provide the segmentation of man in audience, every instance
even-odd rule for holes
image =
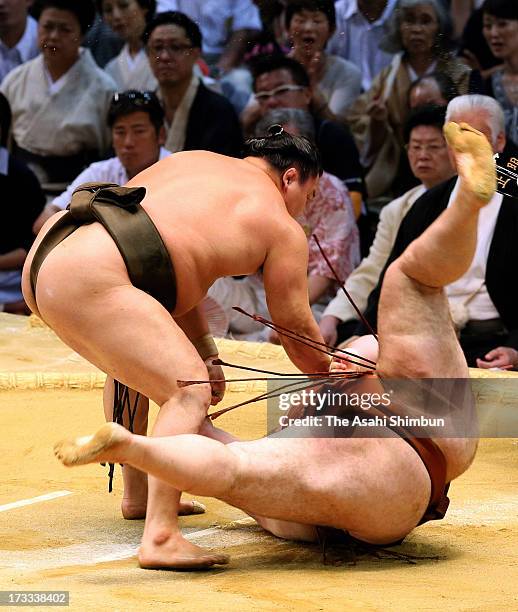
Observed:
[[[166,12],[160,14],[148,24],[144,36],[151,68],[159,84],[158,95],[164,108],[167,131],[166,148],[172,152],[184,150],[206,150],[237,157],[241,154],[242,142],[241,132],[237,116],[230,102],[222,96],[208,89],[194,73],[193,69],[201,54],[202,38],[199,27],[183,13],[175,12]]]
[[[109,109],[107,121],[111,129],[113,145],[116,156],[107,160],[93,163],[79,175],[64,192],[47,205],[34,224],[33,231],[37,234],[45,221],[56,212],[67,207],[76,188],[83,183],[96,182],[105,182],[123,185],[141,171],[171,154],[163,146],[165,139],[165,130],[163,126],[163,110],[155,94],[151,92],[128,91],[115,94]]]
[[[376,234],[368,255],[346,280],[345,287],[361,311],[365,309],[369,295],[376,285],[393,247],[398,230],[402,220],[415,201],[427,190],[449,179],[456,173],[451,163],[442,130],[445,117],[445,109],[431,106],[417,109],[410,116],[405,130],[409,163],[412,173],[421,183],[382,208]],[[320,324],[321,333],[328,344],[334,345],[347,339],[353,335],[358,323],[358,314],[343,292],[341,289],[324,311]]]
[[[225,73],[241,64],[247,46],[247,42],[258,35],[262,28],[260,16],[258,9],[251,0],[157,0],[157,14],[166,11],[179,11],[189,16],[200,27],[203,38],[203,55],[208,64],[216,68],[218,72]]]
[[[389,18],[394,10],[397,0],[339,0],[335,5],[337,24],[336,32],[328,47],[329,52],[340,56],[354,63],[362,70],[362,87],[366,91],[370,88],[372,80],[381,70],[391,62],[392,55],[381,50],[378,45],[386,32]]]
[[[11,156],[5,148],[10,125],[11,113],[7,99],[0,93],[0,190],[2,201],[2,222],[0,226],[0,311],[16,314],[28,314],[29,312],[22,295],[21,286],[21,271],[26,257],[34,238],[31,230],[33,222],[44,206],[45,198],[36,177],[25,164]]]
[[[32,2],[28,0],[0,0],[0,83],[7,74],[15,67],[30,60],[38,55],[39,51],[37,40],[37,23],[28,13],[28,8]]]
[[[452,315],[468,365],[489,368],[509,369],[518,367],[517,353],[518,345],[518,287],[513,281],[518,263],[518,208],[514,199],[496,192],[490,203],[484,208],[479,220],[477,249],[474,260],[468,271],[457,281],[447,286],[446,291]],[[452,201],[457,191],[458,180],[454,178],[431,189],[417,200],[401,224],[395,243],[377,287],[370,295],[365,314],[371,325],[376,326],[379,294],[385,271],[404,249],[428,227]],[[487,96],[469,95],[456,97],[448,106],[446,121],[467,122],[483,133],[490,142],[495,153],[501,153],[505,146],[504,116],[501,108],[495,100]],[[499,185],[505,182],[500,179]]]
[[[310,80],[304,67],[294,59],[278,55],[265,57],[253,65],[255,101],[244,113],[242,119],[245,131],[252,133],[259,119],[267,112],[276,108],[296,108],[312,112]],[[360,164],[358,151],[351,135],[346,127],[322,118],[313,112],[316,143],[322,157],[323,167],[325,171],[336,176],[342,180],[350,192],[356,216],[360,215],[361,203],[364,192],[363,181],[363,171]]]

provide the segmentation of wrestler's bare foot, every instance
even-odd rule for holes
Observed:
[[[184,539],[181,534],[172,534],[168,533],[159,533],[143,542],[139,550],[138,557],[140,567],[146,569],[161,569],[182,570],[205,569],[217,565],[228,564],[230,559],[228,555],[223,554],[204,549],[193,544]]]
[[[496,189],[496,165],[493,151],[489,142],[482,133],[465,123],[448,122],[444,127],[444,133],[447,141],[455,157],[459,175],[467,189],[480,201],[478,205],[483,206],[491,200]]]
[[[103,425],[94,435],[71,439],[65,439],[55,444],[54,449],[55,456],[66,466],[73,466],[94,463],[106,462],[113,463],[123,462],[123,458],[121,455],[121,448],[130,443],[132,434],[118,424],[109,422]]]

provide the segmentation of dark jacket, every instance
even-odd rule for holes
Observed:
[[[223,96],[207,88],[201,81],[189,113],[184,150],[205,150],[239,158],[242,154],[243,143],[241,131],[237,115],[230,102]]]
[[[488,293],[509,333],[506,345],[518,349],[518,284],[516,280],[516,271],[518,267],[518,203],[512,198],[504,196],[497,220],[488,256],[486,271],[486,285]],[[381,285],[386,270],[391,263],[401,255],[408,245],[424,231],[447,207],[451,193],[456,182],[456,177],[425,192],[414,204],[402,221],[393,249],[388,259],[377,286],[370,294],[365,314],[372,326],[377,327],[377,312]],[[365,330],[358,330],[365,334]]]

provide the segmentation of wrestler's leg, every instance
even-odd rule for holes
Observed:
[[[257,523],[266,530],[280,538],[312,542],[316,541],[317,537],[317,532],[314,526],[261,516],[257,514],[249,514]],[[224,445],[236,442],[240,442],[240,440],[228,432],[214,426],[211,420],[206,419],[198,434],[223,443]]]
[[[146,514],[148,487],[148,475],[128,465],[122,465],[123,485],[123,497],[121,503],[121,510],[123,517],[129,520],[145,519]],[[139,395],[132,427],[132,432],[141,435],[147,435],[149,406],[149,399],[140,393]],[[105,384],[103,396],[104,409],[106,421],[113,421],[114,379],[108,376]],[[205,509],[204,505],[194,500],[180,500],[178,515],[184,516],[203,513]],[[133,410],[137,393],[133,389],[128,389],[129,397],[129,404]],[[129,416],[126,409],[123,415],[123,424],[129,430]]]
[[[382,439],[328,439],[265,438],[253,441],[224,444],[199,435],[181,435],[170,438],[145,438],[131,434],[119,426],[104,425],[94,436],[58,443],[54,452],[65,465],[77,465],[101,460],[128,463],[192,494],[216,497],[254,516],[270,516],[264,525],[279,536],[313,541],[316,534],[311,526],[322,524],[348,530],[354,536],[375,543],[386,543],[403,537],[415,526],[425,510],[431,490],[428,477],[423,464],[417,464],[410,481],[393,476],[414,466],[415,454],[408,444],[396,436]]]
[[[129,284],[114,286],[112,276],[99,269],[96,278],[87,273],[78,280],[69,278],[73,267],[53,266],[53,256],[59,247],[45,259],[40,271],[37,298],[39,308],[45,320],[67,344],[105,372],[151,399],[161,407],[152,432],[153,436],[173,435],[178,433],[197,432],[205,417],[210,400],[210,388],[208,384],[178,388],[176,381],[180,379],[203,379],[207,377],[206,367],[194,348],[168,312],[153,298]],[[142,566],[201,567],[221,562],[221,557],[215,556],[183,539],[176,520],[181,492],[151,476],[148,479],[148,495],[147,514],[139,560]],[[73,309],[68,308],[70,303],[81,305]]]
[[[398,260],[389,267],[385,276],[380,299],[378,322],[380,341],[379,371],[386,376],[443,377],[467,377],[468,373],[466,362],[456,338],[443,288],[461,277],[469,269],[476,247],[479,210],[490,201],[496,187],[496,178],[492,151],[485,136],[470,129],[463,130],[449,123],[445,132],[457,163],[460,177],[454,201],[425,232],[410,245]]]

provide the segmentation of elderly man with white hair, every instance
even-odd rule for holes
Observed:
[[[477,247],[472,264],[464,275],[445,289],[459,337],[459,341],[469,365],[484,368],[512,369],[518,367],[518,288],[514,280],[518,263],[518,208],[513,198],[495,192],[489,204],[484,208],[479,217]],[[418,199],[403,220],[391,254],[377,286],[370,295],[365,313],[370,323],[376,326],[376,312],[385,270],[405,249],[416,238],[452,203],[458,189],[458,179],[454,178],[431,189]],[[502,153],[506,144],[503,112],[500,106],[492,97],[477,95],[464,95],[453,99],[448,105],[446,121],[465,122],[482,132],[490,142],[495,153]],[[499,191],[505,189],[507,177],[499,177]]]

